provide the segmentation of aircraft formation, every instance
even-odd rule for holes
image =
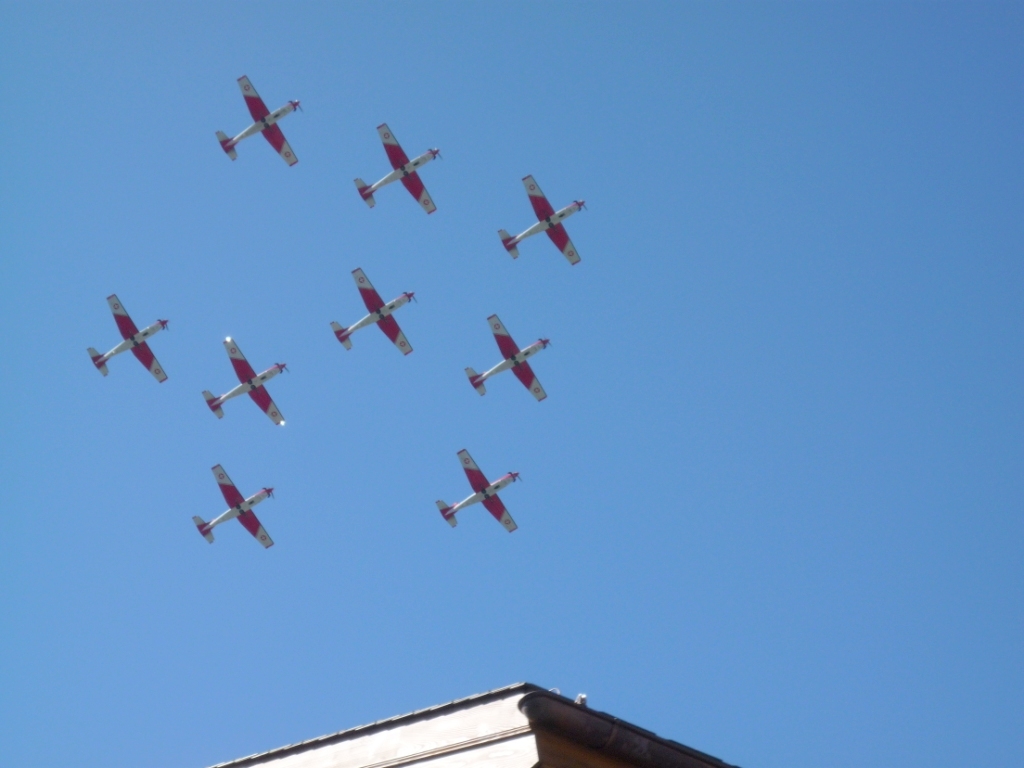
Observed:
[[[440,156],[440,149],[432,148],[410,161],[386,122],[376,128],[393,170],[371,186],[358,177],[354,181],[359,196],[371,209],[377,204],[373,193],[398,180],[428,215],[438,210],[418,173],[425,165]],[[278,124],[286,116],[301,108],[299,100],[292,100],[271,113],[246,75],[237,80],[244,100],[254,122],[232,138],[217,130],[216,135],[222,149],[232,161],[237,160],[237,145],[250,136],[261,134],[289,167],[299,162]],[[219,420],[224,417],[223,405],[228,401],[246,393],[276,426],[285,426],[284,416],[267,391],[266,383],[288,369],[285,363],[276,363],[257,375],[235,340],[228,336],[223,343],[239,384],[218,397],[208,390],[201,391],[207,406]],[[414,351],[393,315],[414,298],[414,292],[404,292],[386,304],[360,267],[351,272],[368,314],[346,327],[332,321],[329,326],[346,350],[351,350],[353,333],[375,323],[404,356]],[[516,259],[520,242],[544,231],[572,266],[581,260],[562,222],[586,206],[580,199],[556,212],[531,174],[522,180],[538,221],[514,237],[502,228],[498,232],[502,245]],[[471,385],[481,396],[486,394],[485,380],[509,369],[539,402],[548,397],[527,360],[551,344],[544,337],[520,350],[496,314],[487,319],[503,360],[479,375],[471,366],[464,369]],[[106,299],[123,340],[104,355],[89,347],[88,354],[103,377],[109,374],[107,363],[112,357],[129,350],[160,384],[169,378],[147,343],[155,334],[168,327],[168,320],[161,319],[140,331],[115,293]],[[518,472],[510,472],[490,482],[465,448],[457,454],[474,494],[451,506],[440,500],[435,503],[445,521],[455,528],[459,511],[479,502],[510,533],[518,528],[497,493],[519,479]],[[212,544],[214,527],[235,518],[266,549],[274,543],[251,509],[273,495],[273,488],[265,488],[245,499],[220,464],[211,469],[229,509],[208,522],[195,515],[192,520],[200,534]]]

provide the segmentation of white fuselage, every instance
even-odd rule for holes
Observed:
[[[236,506],[229,509],[207,524],[207,531],[211,530],[216,526],[220,524],[231,520],[237,517],[244,512],[248,511],[255,506],[270,496],[267,489],[263,489]]]
[[[354,324],[345,329],[343,333],[343,338],[348,338],[353,332],[369,325],[377,322],[392,314],[397,309],[409,302],[410,298],[408,294],[403,295],[389,302],[376,311],[366,315]]]
[[[218,407],[228,400],[248,392],[253,391],[280,373],[282,368],[278,366],[274,366],[253,378],[240,384],[215,400],[211,407]]]
[[[482,382],[488,378],[515,366],[525,361],[530,357],[545,348],[545,342],[538,340],[524,349],[499,363],[489,370],[479,375],[479,381]]]
[[[494,496],[500,491],[516,480],[516,478],[513,474],[509,473],[489,485],[482,491],[475,493],[451,507],[447,514],[448,517],[469,506]]]
[[[102,356],[102,363],[114,356],[139,345],[147,339],[164,328],[161,322],[156,322],[120,343],[111,350]]]
[[[289,103],[272,112],[260,120],[253,123],[232,139],[231,139],[226,148],[230,148],[236,145],[242,140],[262,131],[281,120],[284,117],[295,110],[293,103]]]
[[[371,194],[377,190],[414,172],[435,158],[435,152],[430,150],[396,169],[365,190],[365,194]]]
[[[560,223],[581,209],[580,203],[574,202],[550,216],[538,222],[521,233],[515,236],[509,241],[508,245],[514,245],[531,236],[545,231],[550,228]]]

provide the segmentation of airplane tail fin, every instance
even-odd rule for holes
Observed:
[[[360,178],[356,178],[354,182],[360,195],[370,208],[375,207],[375,200],[371,191],[369,191],[369,186]]]
[[[193,516],[193,521],[200,533],[209,543],[214,543],[214,537],[212,531],[207,523],[199,516]]]
[[[108,376],[108,371],[105,359],[98,351],[93,348],[88,348],[88,353],[90,356],[95,367],[100,371],[103,376]]]
[[[236,160],[237,154],[233,145],[231,145],[229,137],[221,131],[217,131],[216,134],[218,140],[222,148],[232,161]]]
[[[352,349],[352,344],[350,340],[350,334],[347,329],[341,326],[336,322],[332,322],[331,327],[339,341],[345,348],[347,350]]]
[[[451,511],[451,507],[441,500],[437,500],[436,504],[440,512],[444,518],[449,524],[453,528],[457,526],[457,522],[455,513]]]
[[[486,395],[486,390],[482,379],[472,367],[466,367],[465,372],[471,384],[481,396]]]
[[[506,250],[513,258],[517,258],[519,254],[516,244],[512,242],[514,238],[504,229],[500,229],[498,233]]]
[[[223,412],[217,400],[218,400],[211,392],[204,390],[203,392],[203,396],[208,406],[215,415],[219,418],[223,418]]]

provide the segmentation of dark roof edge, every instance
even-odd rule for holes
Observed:
[[[210,768],[242,768],[268,758],[277,759],[284,756],[332,743],[346,740],[391,727],[404,720],[410,720],[439,714],[447,710],[454,710],[483,703],[490,699],[499,699],[520,691],[528,693],[543,691],[540,687],[530,683],[516,683],[484,693],[474,695],[359,726],[229,761],[217,764]]]
[[[712,756],[657,735],[605,713],[592,710],[576,704],[571,700],[544,690],[534,690],[523,697],[518,705],[533,727],[555,733],[593,750],[614,756],[643,768],[737,768]]]

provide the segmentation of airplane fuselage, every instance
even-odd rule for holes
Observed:
[[[245,393],[255,390],[280,373],[283,368],[283,365],[275,365],[253,378],[241,383],[223,395],[219,397],[211,404],[211,408],[215,408],[220,407],[226,401]]]
[[[519,365],[546,347],[546,343],[542,340],[538,340],[522,350],[518,353],[507,358],[489,370],[479,375],[478,381],[482,382],[488,378],[515,366]]]
[[[124,340],[107,353],[102,356],[102,363],[114,356],[139,345],[147,339],[164,328],[164,324],[158,321],[128,338]]]
[[[435,158],[437,150],[429,150],[423,154],[394,170],[377,182],[371,185],[363,191],[363,195],[369,195],[386,185],[398,180],[414,172]]]
[[[236,136],[229,141],[225,147],[226,150],[232,148],[245,138],[261,132],[273,125],[295,110],[294,104],[290,102],[285,105],[270,113],[260,120],[253,123]]]
[[[552,214],[553,215],[541,220],[518,235],[514,236],[507,245],[514,245],[531,236],[545,231],[550,228],[557,225],[581,209],[581,205],[575,202]]]
[[[206,531],[212,530],[216,526],[220,524],[231,520],[246,512],[270,496],[270,489],[264,489],[245,500],[240,504],[229,509],[213,520],[206,525]]]
[[[399,308],[409,302],[412,295],[405,293],[381,307],[380,309],[365,316],[351,326],[343,330],[343,338],[347,338],[357,330],[379,321],[390,315]]]
[[[509,473],[488,485],[485,489],[470,496],[454,505],[446,514],[448,518],[467,507],[493,497],[500,491],[516,480],[514,473]]]

